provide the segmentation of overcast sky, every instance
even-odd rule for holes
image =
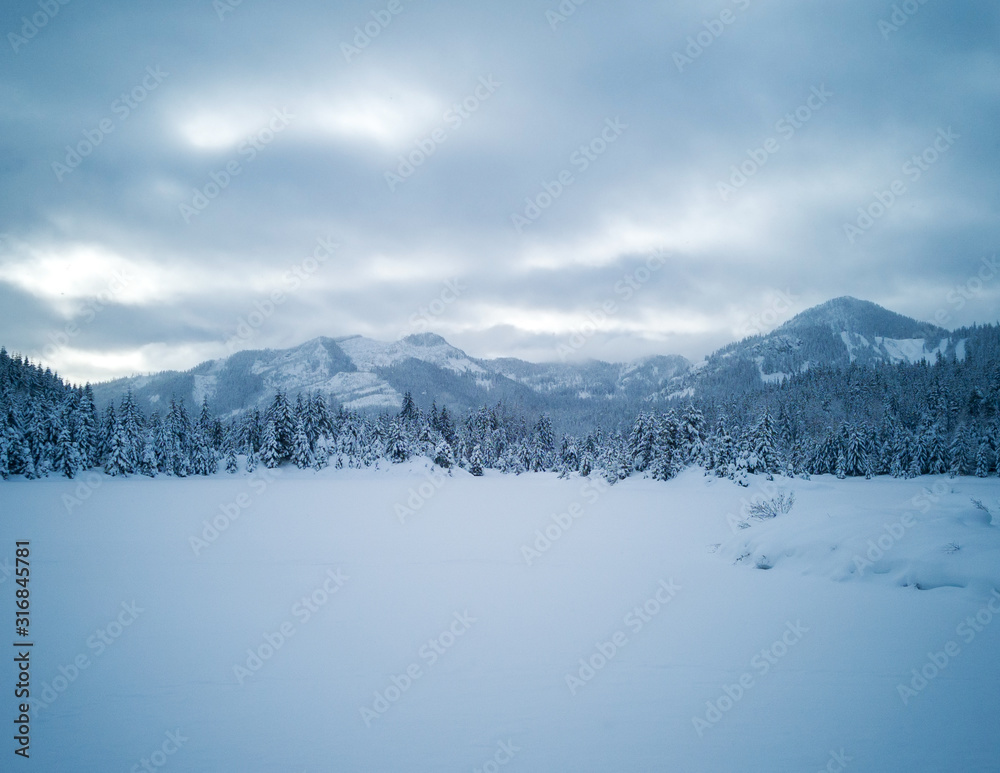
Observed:
[[[190,366],[241,348],[287,347],[319,335],[360,334],[386,340],[431,329],[474,356],[554,360],[576,333],[575,356],[620,361],[643,355],[679,353],[694,359],[752,330],[767,330],[815,303],[849,294],[949,328],[1000,317],[1000,231],[1000,9],[994,0],[881,2],[877,0],[656,2],[433,2],[418,0],[359,2],[9,0],[0,16],[4,36],[0,84],[0,342],[78,381]]]

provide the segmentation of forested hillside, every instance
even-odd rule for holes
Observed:
[[[774,384],[707,383],[698,396],[646,404],[618,422],[598,423],[578,435],[556,434],[549,414],[504,401],[455,415],[432,398],[430,410],[421,410],[407,391],[401,411],[365,414],[343,408],[318,393],[274,394],[265,410],[254,408],[224,421],[214,416],[207,401],[188,407],[182,398],[171,399],[161,410],[142,411],[128,391],[117,404],[98,411],[90,386],[69,386],[51,372],[0,348],[0,477],[72,476],[96,468],[110,475],[183,476],[292,464],[302,468],[361,467],[400,462],[423,455],[444,469],[457,465],[477,475],[487,468],[514,473],[545,470],[590,475],[596,471],[613,481],[635,474],[666,480],[691,464],[742,483],[749,473],[800,475],[831,473],[840,477],[888,475],[901,477],[943,473],[984,476],[996,474],[1000,432],[1000,328],[993,325],[963,329],[951,335],[964,341],[962,357],[938,355],[936,363],[876,362],[812,367]]]

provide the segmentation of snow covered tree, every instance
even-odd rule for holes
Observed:
[[[633,422],[628,444],[633,469],[638,472],[644,472],[650,468],[654,458],[654,448],[656,441],[656,431],[652,417],[644,412],[640,412]]]
[[[109,449],[105,463],[105,472],[112,476],[126,476],[134,471],[133,461],[131,455],[131,444],[127,433],[120,419],[116,419],[109,444]]]
[[[991,464],[992,454],[988,437],[985,432],[980,439],[977,450],[976,459],[975,476],[982,478],[988,477],[991,469]]]
[[[401,417],[395,417],[390,423],[387,429],[386,443],[385,448],[385,456],[394,463],[401,463],[406,461],[411,455],[407,439],[405,428]]]
[[[436,446],[434,452],[433,463],[441,468],[450,470],[455,465],[454,456],[452,448],[442,436]]]
[[[482,476],[484,473],[481,450],[479,445],[476,445],[473,450],[472,454],[469,461],[468,471],[474,476]]]
[[[315,457],[310,444],[306,429],[306,423],[304,418],[301,414],[296,421],[296,428],[293,443],[292,460],[293,464],[300,469],[309,469],[313,467],[315,463]]]
[[[279,432],[277,427],[277,423],[274,417],[270,417],[265,420],[263,437],[260,452],[260,460],[266,468],[272,469],[278,467],[283,460],[284,456],[279,438]]]
[[[82,465],[82,459],[76,443],[72,437],[68,425],[62,423],[54,450],[53,469],[70,479],[74,478]]]
[[[272,437],[270,441],[270,446],[266,455],[262,445],[261,452],[261,459],[267,467],[272,467],[268,462],[269,457],[275,466],[290,458],[294,444],[295,428],[295,423],[292,409],[284,392],[279,390],[275,395],[269,408],[264,418],[265,426],[265,437],[261,444],[269,443],[266,437],[268,423],[271,425]]]

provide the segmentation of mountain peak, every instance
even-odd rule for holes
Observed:
[[[412,334],[401,339],[401,342],[416,346],[422,346],[426,347],[437,346],[451,346],[442,336],[429,332]]]
[[[876,336],[894,339],[941,338],[949,336],[947,331],[932,324],[916,320],[886,309],[870,301],[858,299],[851,296],[841,296],[803,311],[776,329],[775,333],[794,333],[805,328],[824,327],[832,329],[836,333],[849,333],[872,337]]]

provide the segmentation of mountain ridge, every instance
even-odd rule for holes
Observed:
[[[871,302],[844,295],[805,310],[773,330],[727,344],[696,364],[681,355],[655,355],[618,363],[595,360],[534,363],[510,357],[487,359],[472,357],[434,332],[415,333],[390,343],[356,335],[334,337],[320,336],[288,349],[243,350],[227,357],[204,362],[184,372],[170,371],[94,384],[95,398],[104,405],[131,389],[139,403],[152,411],[175,395],[198,403],[206,399],[220,414],[235,413],[264,404],[274,392],[318,392],[353,410],[398,410],[405,392],[411,392],[419,404],[436,400],[460,411],[498,400],[512,400],[527,408],[552,411],[557,404],[658,402],[779,381],[815,366],[933,361],[939,356],[964,357],[964,341],[956,341],[948,330],[895,313]]]

